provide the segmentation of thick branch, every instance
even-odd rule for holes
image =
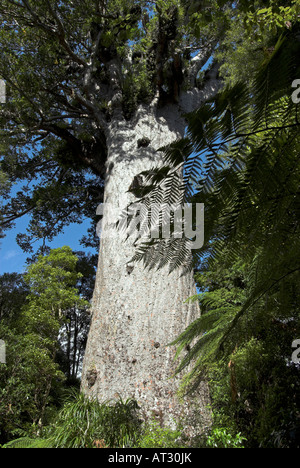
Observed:
[[[11,224],[18,219],[20,219],[20,218],[34,210],[35,206],[32,206],[23,211],[18,213],[15,213],[9,217],[3,219],[0,223],[0,227],[4,229],[11,227]]]
[[[208,71],[207,77],[208,79],[202,89],[194,87],[193,89],[183,92],[180,96],[179,104],[182,112],[187,113],[192,112],[200,107],[202,103],[203,103],[214,97],[220,90],[222,87],[222,80],[218,77],[219,69],[219,65],[215,63],[209,72]]]
[[[103,154],[106,154],[106,149],[105,142],[101,142],[95,139],[95,148],[87,147],[88,145],[85,146],[83,142],[77,138],[71,133],[66,129],[62,128],[57,125],[53,124],[49,125],[45,123],[41,123],[40,129],[48,131],[67,142],[73,153],[80,160],[86,165],[93,169],[98,175],[102,176],[105,170],[104,165],[104,159]]]
[[[216,44],[216,42],[212,42],[214,43],[207,44],[205,48],[201,49],[199,53],[194,57],[191,59],[189,67],[187,71],[187,81],[189,86],[192,87],[196,87],[196,82],[197,76],[199,72],[204,66],[208,61],[212,55],[212,53]]]
[[[70,46],[66,38],[66,34],[64,26],[59,16],[53,9],[50,2],[47,0],[47,4],[50,12],[56,22],[58,30],[58,35],[59,41],[62,46],[73,60],[79,64],[85,67],[87,67],[87,63],[76,54],[74,52]]]
[[[62,22],[59,17],[53,9],[49,1],[47,0],[47,4],[49,8],[51,14],[56,23],[56,28],[47,24],[40,20],[39,16],[34,12],[27,0],[22,0],[28,12],[31,16],[35,24],[35,25],[49,33],[53,36],[57,37],[61,45],[65,50],[68,54],[71,59],[75,62],[82,66],[87,67],[87,63],[73,51],[71,47],[66,38],[66,33]],[[19,7],[22,5],[18,5]]]

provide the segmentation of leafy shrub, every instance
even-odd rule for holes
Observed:
[[[141,423],[138,417],[138,405],[134,400],[130,399],[124,402],[121,398],[119,400],[102,403],[95,399],[90,399],[76,391],[72,391],[69,395],[55,422],[47,428],[44,428],[41,438],[33,439],[25,437],[10,442],[2,448],[91,448],[124,447],[134,443],[140,435]]]
[[[2,448],[19,448],[23,449],[28,448],[52,448],[51,441],[42,439],[32,439],[25,437],[24,437],[12,441],[4,445]]]
[[[179,429],[173,430],[168,428],[162,427],[155,421],[151,421],[144,426],[143,431],[135,447],[138,448],[182,448],[184,445],[180,444],[181,432]]]
[[[122,447],[127,446],[130,442],[138,437],[141,424],[138,418],[138,405],[134,400],[130,399],[124,402],[121,398],[119,400],[102,403],[95,399],[90,399],[82,394],[80,394],[66,402],[49,434],[52,444],[56,448],[77,448]]]
[[[207,437],[206,446],[209,448],[244,448],[243,441],[246,440],[240,433],[233,435],[225,428],[216,428],[212,430],[211,435]]]

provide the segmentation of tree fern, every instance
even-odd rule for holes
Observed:
[[[160,200],[170,199],[171,187],[176,187],[172,194],[172,203],[180,202],[205,203],[205,242],[203,247],[192,254],[189,248],[190,239],[153,239],[146,244],[140,245],[134,260],[144,261],[150,267],[160,267],[168,263],[171,269],[183,266],[188,269],[195,267],[203,271],[213,267],[226,255],[227,264],[233,263],[240,257],[248,266],[249,283],[244,301],[237,306],[210,304],[209,311],[205,308],[204,299],[200,299],[203,311],[202,316],[171,344],[179,344],[178,353],[182,352],[188,344],[192,345],[189,353],[183,359],[177,371],[183,370],[193,359],[195,364],[190,379],[194,380],[202,368],[230,342],[234,347],[234,337],[239,326],[243,326],[243,318],[250,311],[254,316],[267,296],[277,297],[283,285],[296,284],[299,278],[300,263],[299,258],[299,171],[300,137],[299,106],[292,101],[292,82],[300,77],[300,55],[299,24],[280,37],[270,56],[260,66],[252,83],[238,83],[221,91],[217,97],[192,114],[187,115],[188,127],[187,137],[165,149],[165,166],[164,173],[157,169],[155,173],[156,181],[151,187],[145,178],[143,201],[154,199],[159,192]],[[284,309],[293,314],[291,298],[280,295]],[[183,186],[176,182],[181,170],[183,175]],[[210,298],[205,295],[206,304]]]
[[[28,449],[37,448],[53,448],[52,445],[51,441],[44,439],[32,439],[24,437],[24,438],[17,439],[10,442],[4,445],[2,448],[14,448],[23,449],[30,448]]]

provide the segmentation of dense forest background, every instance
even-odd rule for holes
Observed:
[[[216,96],[188,115],[186,137],[165,148],[165,166],[144,175],[144,185],[135,190],[135,195],[145,202],[157,202],[162,193],[170,186],[170,203],[205,203],[205,242],[201,249],[194,251],[191,260],[185,242],[158,239],[140,247],[134,259],[152,268],[169,262],[171,270],[181,265],[194,269],[198,294],[186,301],[199,301],[202,315],[176,339],[179,361],[178,372],[184,372],[181,389],[182,394],[193,391],[203,378],[210,383],[212,425],[191,442],[183,438],[180,425],[176,431],[161,427],[154,421],[142,424],[136,402],[119,400],[103,403],[88,400],[79,392],[81,369],[90,321],[90,304],[94,287],[96,266],[95,245],[96,207],[103,188],[97,177],[80,162],[74,168],[73,155],[57,144],[42,149],[46,172],[40,175],[38,158],[26,159],[26,145],[4,129],[1,135],[0,189],[3,201],[0,216],[2,236],[8,235],[15,219],[30,212],[34,214],[27,234],[19,234],[18,241],[29,256],[26,272],[3,274],[0,278],[0,339],[6,343],[6,363],[0,363],[0,443],[9,447],[182,447],[189,446],[215,448],[300,448],[300,365],[299,338],[299,174],[300,134],[299,129],[300,77],[300,1],[238,2],[232,15],[232,5],[225,2],[191,2],[190,23],[194,34],[223,27],[225,32],[214,57],[220,65],[218,73],[223,85]],[[51,250],[46,243],[77,217],[78,213],[91,218],[94,224],[83,243],[91,249],[91,255],[73,251],[67,246]],[[11,194],[14,184],[25,181],[25,188],[16,198]],[[209,78],[203,68],[198,75],[199,87]],[[183,168],[184,184],[178,182],[175,175]],[[35,252],[33,246],[36,239],[42,240],[42,248]],[[19,103],[19,119],[26,118]],[[61,169],[50,179],[59,162]],[[15,158],[16,144],[20,153]],[[191,363],[193,370],[185,371]],[[0,39],[5,42],[5,31]]]

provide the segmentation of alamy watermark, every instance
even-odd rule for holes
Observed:
[[[6,364],[6,346],[4,341],[2,340],[0,340],[0,364]]]
[[[152,239],[187,239],[187,247],[191,249],[200,249],[204,243],[204,204],[202,203],[177,205],[155,204],[146,205],[141,203],[135,203],[123,210],[111,204],[105,203],[98,206],[97,215],[104,216],[105,225],[102,220],[98,223],[96,232],[101,239],[110,238],[129,238],[134,242],[137,240],[148,241]]]
[[[300,339],[295,339],[292,344],[292,348],[296,348],[296,349],[292,354],[292,362],[296,364],[300,364]]]
[[[6,84],[4,80],[0,79],[0,103],[6,103]]]
[[[292,99],[293,103],[298,104],[300,103],[300,79],[295,79],[292,84],[292,88],[296,88],[296,89],[292,94]]]

